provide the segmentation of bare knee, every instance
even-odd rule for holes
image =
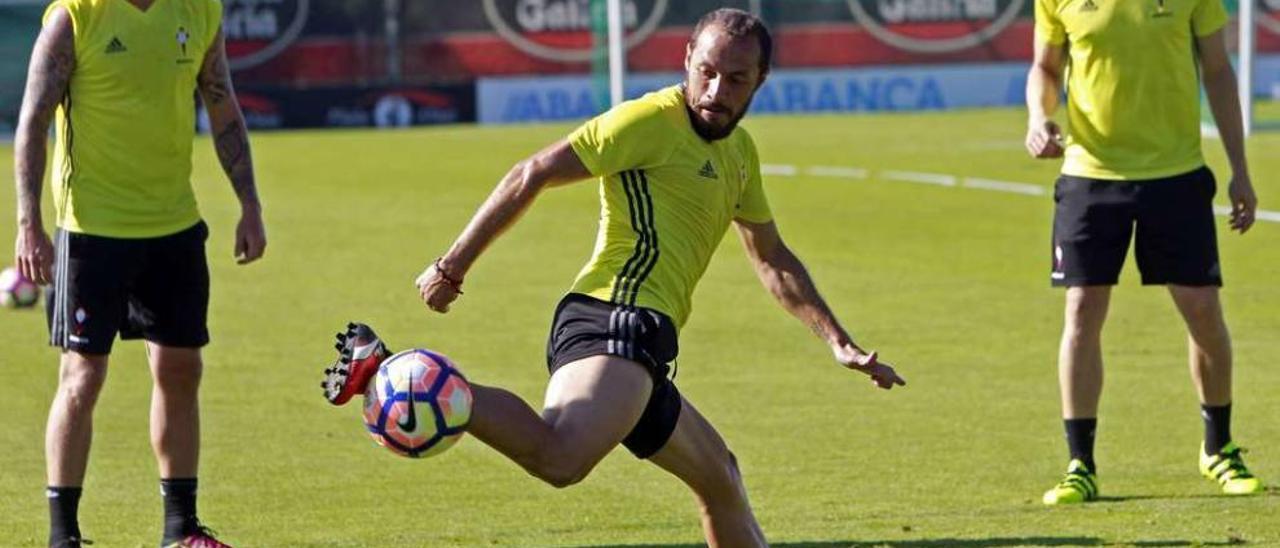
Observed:
[[[198,354],[193,354],[189,351],[172,352],[167,350],[158,353],[152,357],[155,384],[159,390],[168,394],[188,396],[194,394],[198,389],[202,376],[202,362]]]
[[[72,413],[78,414],[91,412],[105,382],[107,367],[107,357],[67,352],[63,357],[61,365],[58,392],[64,406]]]
[[[1213,336],[1223,334],[1226,330],[1217,289],[1213,287],[1187,287],[1171,286],[1170,290],[1190,330],[1196,335]]]
[[[546,444],[535,454],[529,455],[517,460],[527,472],[557,489],[563,489],[579,483],[586,478],[594,467],[595,462],[585,457],[573,453],[571,449],[563,447],[560,443],[554,441]]]
[[[1067,289],[1064,316],[1064,337],[1074,342],[1087,343],[1098,339],[1105,319],[1109,302],[1110,287],[1072,287]]]

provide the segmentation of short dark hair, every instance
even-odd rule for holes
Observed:
[[[760,18],[748,12],[733,8],[720,8],[704,15],[697,23],[692,33],[689,41],[690,45],[696,43],[702,32],[709,27],[717,27],[733,37],[740,37],[753,36],[758,40],[760,51],[760,60],[759,65],[761,74],[768,73],[771,63],[773,44],[769,30]]]

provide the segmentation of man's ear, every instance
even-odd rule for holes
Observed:
[[[691,61],[694,45],[692,41],[686,45],[686,55],[684,59],[684,67],[687,73],[690,69],[691,65]]]

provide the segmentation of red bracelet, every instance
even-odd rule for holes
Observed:
[[[437,272],[446,283],[459,294],[464,294],[461,288],[462,281],[454,278],[445,271],[441,263],[443,257],[439,257],[434,261],[433,266],[436,268]]]

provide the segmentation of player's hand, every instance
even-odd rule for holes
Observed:
[[[38,285],[47,285],[51,283],[53,278],[54,249],[50,239],[42,228],[29,226],[24,227],[20,226],[15,244],[15,263],[20,274]]]
[[[267,243],[265,227],[260,207],[253,206],[243,208],[241,217],[236,229],[235,256],[237,264],[244,265],[255,261],[263,256]]]
[[[1230,228],[1244,234],[1254,223],[1256,218],[1257,200],[1250,178],[1246,176],[1233,176],[1228,188],[1228,196],[1231,204],[1230,223]]]
[[[1033,158],[1041,159],[1060,158],[1064,152],[1064,142],[1061,128],[1052,120],[1034,120],[1030,123],[1025,143],[1026,148]]]
[[[439,313],[448,313],[451,304],[462,293],[460,289],[463,280],[447,276],[439,267],[440,261],[436,261],[427,267],[417,278],[415,282],[421,298],[428,308]]]
[[[895,386],[906,386],[905,380],[897,374],[893,367],[888,364],[880,362],[876,352],[867,353],[853,346],[841,346],[834,350],[836,360],[842,365],[848,368],[868,375],[877,387],[887,390],[891,389]]]

